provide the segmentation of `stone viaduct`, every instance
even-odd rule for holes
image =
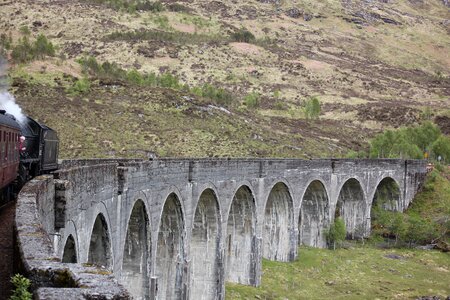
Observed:
[[[89,298],[101,294],[107,299],[133,297],[139,299],[225,299],[224,283],[229,281],[249,285],[260,285],[262,258],[280,261],[290,261],[299,257],[298,245],[325,247],[326,241],[324,232],[337,215],[345,221],[349,239],[369,235],[372,204],[382,198],[385,209],[405,210],[410,203],[422,182],[426,171],[426,162],[410,160],[341,160],[335,159],[313,160],[281,159],[159,159],[149,161],[131,160],[83,160],[63,161],[54,174],[37,178],[28,183],[20,193],[17,206],[16,224],[22,267],[31,277],[36,288],[38,299],[58,299],[63,291],[66,298]]]

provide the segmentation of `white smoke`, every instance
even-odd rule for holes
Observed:
[[[26,121],[26,118],[22,111],[22,110],[19,105],[15,102],[15,98],[8,92],[4,91],[6,92],[0,92],[0,109],[4,110],[8,113],[14,116],[18,122],[23,123]]]
[[[4,110],[8,113],[14,116],[18,122],[23,123],[27,120],[21,109],[19,105],[15,102],[15,98],[8,92],[7,77],[7,65],[5,60],[0,56],[0,109]]]

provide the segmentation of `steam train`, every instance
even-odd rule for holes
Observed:
[[[33,177],[50,172],[57,169],[59,142],[56,131],[38,122],[27,116],[23,122],[19,122],[11,115],[4,110],[0,110],[0,207],[10,200],[14,192],[19,190],[24,183]]]

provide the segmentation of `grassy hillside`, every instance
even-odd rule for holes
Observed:
[[[408,209],[407,213],[412,216],[416,215],[424,219],[429,223],[436,224],[438,234],[437,239],[441,240],[450,245],[450,166],[438,166],[440,171],[436,170],[429,174],[421,192],[417,194],[411,205]]]
[[[149,152],[154,152],[159,156],[217,156],[240,157],[262,156],[283,157],[306,157],[331,155],[332,151],[338,155],[353,144],[360,145],[358,139],[365,137],[354,127],[344,128],[340,135],[349,137],[341,141],[335,140],[335,144],[329,146],[328,141],[333,140],[335,127],[333,121],[313,122],[298,120],[273,122],[271,117],[255,116],[251,110],[235,108],[223,109],[206,99],[187,93],[170,89],[156,88],[148,88],[126,85],[122,86],[104,86],[93,84],[88,95],[67,95],[65,86],[71,85],[64,81],[72,79],[39,74],[35,76],[18,77],[14,81],[15,94],[23,108],[35,118],[58,130],[62,145],[60,153],[61,157],[106,157],[110,156],[127,157],[146,157]]]
[[[0,52],[7,56],[13,83],[12,91],[27,113],[57,129],[62,139],[61,152],[62,157],[119,156],[145,156],[147,152],[175,156],[266,156],[301,157],[342,156],[349,151],[367,148],[368,139],[383,129],[413,124],[425,119],[437,119],[442,128],[450,128],[449,27],[450,11],[441,0],[423,1],[308,1],[226,1],[152,2],[137,9],[124,6],[125,1],[92,0],[66,1],[31,1],[21,0],[2,3],[0,13]],[[231,101],[225,104],[184,91],[135,85],[121,82],[103,82],[89,73],[92,89],[83,95],[72,95],[68,92],[76,79],[85,76],[77,60],[87,55],[93,56],[100,62],[116,63],[126,70],[135,70],[141,74],[171,74],[190,87],[200,87],[206,84],[225,89],[231,96]],[[56,53],[53,57],[42,55],[25,63],[15,60],[14,50],[27,36],[32,42],[39,34],[43,34],[55,45]],[[304,110],[305,102],[314,95],[321,102],[321,114],[318,120],[306,121]],[[246,98],[248,94],[258,96],[251,106]]]
[[[450,288],[448,284],[450,277],[449,263],[450,258],[448,253],[440,253],[435,251],[405,250],[396,249],[384,250],[367,247],[357,247],[350,249],[339,249],[335,251],[331,250],[304,248],[299,249],[300,256],[297,261],[290,263],[263,261],[263,274],[261,287],[258,288],[233,284],[227,284],[226,291],[226,299],[369,299],[415,299],[421,296],[440,296],[442,300],[450,294]]]

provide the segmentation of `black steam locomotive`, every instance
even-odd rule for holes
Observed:
[[[59,142],[56,131],[28,117],[23,122],[19,122],[11,115],[7,114],[4,110],[0,110],[0,206],[8,201],[14,191],[19,189],[27,181],[31,178],[57,169]]]

